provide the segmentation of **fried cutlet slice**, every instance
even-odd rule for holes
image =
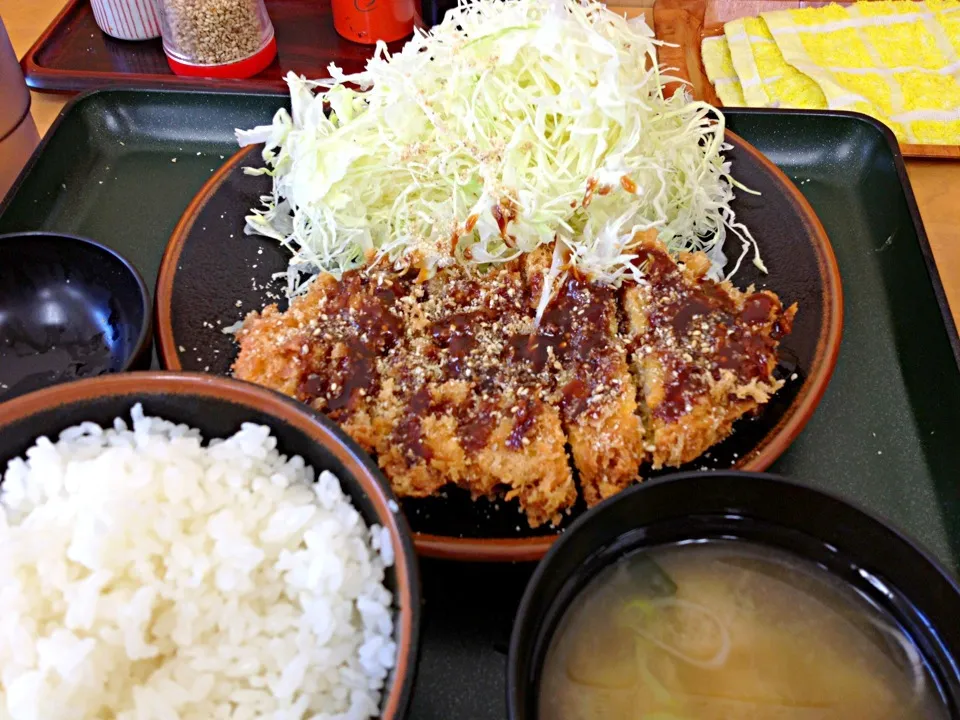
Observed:
[[[436,412],[439,398],[435,399],[431,383],[424,384],[412,392],[390,375],[385,378],[378,400],[379,412],[375,420],[377,442],[374,449],[378,462],[398,497],[431,497],[456,478],[452,475],[465,465],[463,454],[456,442],[456,425],[454,419]]]
[[[477,408],[467,383],[449,381],[442,384],[424,386],[400,415],[388,447],[378,457],[398,496],[431,496],[451,481],[468,491],[475,497],[517,499],[531,527],[559,521],[562,513],[576,502],[576,491],[564,446],[565,439],[556,410],[537,401],[518,400],[511,408],[503,407],[513,400],[502,396],[503,403],[492,403],[484,409]]]
[[[560,521],[562,512],[572,507],[578,497],[565,446],[565,438],[558,411],[539,399],[504,397],[506,401],[514,403],[492,428],[488,442],[477,453],[474,459],[475,474],[472,484],[475,493],[485,492],[488,497],[494,497],[502,491],[507,500],[517,499],[532,528],[548,522],[556,524]]]
[[[276,304],[267,305],[261,312],[252,311],[248,314],[236,336],[240,349],[232,370],[235,377],[273,389],[294,398],[301,380],[301,354],[305,329],[318,314],[317,308],[331,288],[335,287],[337,280],[329,275],[321,275],[314,280],[307,293],[292,300],[288,311],[282,312]]]
[[[403,336],[405,323],[403,299],[411,292],[411,282],[390,273],[350,271],[339,280],[330,275],[319,275],[305,294],[292,300],[287,312],[280,312],[276,305],[267,306],[262,313],[250,312],[237,336],[241,349],[233,367],[234,377],[270,387],[299,400],[331,417],[368,452],[377,445],[376,420],[381,373],[378,364],[392,351]]]
[[[620,336],[616,290],[589,281],[571,272],[560,278],[532,340],[549,354],[544,360],[552,377],[554,402],[558,408],[569,442],[586,504],[592,505],[638,481],[640,464],[645,460],[643,424],[637,414],[637,388],[629,368],[625,346]],[[525,256],[525,274],[532,303],[538,306],[554,251],[553,246],[543,246]]]
[[[527,303],[518,263],[496,266],[480,276],[458,267],[447,269],[428,282],[424,297],[418,304],[418,321],[408,323],[409,335],[384,369],[385,381],[378,401],[387,409],[384,415],[393,431],[380,433],[383,444],[377,448],[379,460],[399,495],[430,495],[450,481],[479,497],[516,496],[532,527],[558,519],[576,500],[576,490],[564,448],[565,439],[556,410],[539,400],[540,390],[537,378],[522,365],[503,361],[510,336],[532,328],[532,313]]]
[[[728,282],[716,282],[705,277],[709,262],[702,254],[684,255],[678,265],[658,239],[647,236],[639,245],[637,263],[641,262],[645,281],[623,288],[623,306],[627,320],[627,330],[633,349],[632,364],[641,385],[647,429],[647,441],[653,467],[678,466],[691,461],[730,434],[734,421],[762,406],[783,384],[773,376],[780,339],[789,332],[797,305],[784,308],[778,297],[770,291],[740,292]]]

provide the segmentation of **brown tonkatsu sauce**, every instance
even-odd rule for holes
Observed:
[[[587,402],[591,394],[591,389],[589,384],[580,377],[575,377],[564,385],[561,392],[560,408],[565,418],[570,419],[575,419],[585,411],[587,407]]]
[[[404,447],[407,452],[408,460],[415,461],[421,459],[428,461],[432,459],[432,453],[429,447],[423,444],[422,427],[422,418],[432,407],[432,398],[428,387],[421,387],[410,399],[407,410],[394,431],[394,439]]]
[[[529,289],[507,279],[458,279],[442,297],[422,299],[429,320],[419,336],[430,341],[406,352],[396,373],[406,390],[406,408],[392,435],[413,462],[432,459],[422,437],[422,418],[428,414],[449,413],[455,418],[460,445],[470,454],[481,450],[503,417],[512,417],[512,429],[505,444],[513,451],[521,448],[545,403],[555,405],[567,423],[588,411],[594,394],[612,380],[612,353],[628,351],[617,331],[619,292],[572,272],[567,275],[535,326]],[[630,353],[649,345],[672,349],[662,357],[666,369],[665,396],[653,413],[669,423],[689,411],[692,399],[709,389],[708,375],[717,381],[722,370],[732,370],[742,383],[767,376],[777,341],[789,331],[790,320],[773,294],[755,293],[747,297],[741,310],[720,284],[702,279],[690,282],[665,252],[652,247],[640,254],[644,276],[655,302],[648,314],[647,334],[633,339]],[[336,419],[351,411],[361,398],[377,393],[380,383],[378,363],[392,348],[410,337],[409,305],[402,302],[414,281],[405,277],[370,276],[348,271],[326,299],[319,329],[303,335],[306,358],[297,395],[307,402],[324,397],[324,410]],[[472,390],[460,403],[434,402],[425,381],[461,380],[470,383]],[[315,353],[317,344],[341,343],[347,348],[334,359],[326,347]],[[499,402],[508,391],[515,400]],[[771,332],[768,327],[773,318],[778,324]]]
[[[506,446],[513,450],[519,450],[528,441],[527,436],[534,426],[539,412],[541,404],[538,400],[525,399],[516,406],[515,420],[513,428],[506,442]]]
[[[460,377],[467,367],[466,358],[479,346],[475,330],[480,324],[493,320],[496,316],[495,311],[483,309],[474,311],[457,313],[447,318],[435,322],[430,325],[429,333],[437,348],[445,349],[449,354],[449,359],[446,365],[447,375],[451,377]]]
[[[612,328],[616,327],[616,291],[612,288],[595,284],[576,274],[566,279],[544,313],[539,326],[534,333],[516,335],[509,339],[506,361],[527,363],[535,373],[546,373],[546,383],[556,387],[558,371],[566,371],[574,376],[558,388],[560,395],[559,404],[564,417],[569,420],[574,420],[587,409],[587,401],[596,389],[609,380],[606,368],[611,347],[617,340]]]
[[[505,198],[496,205],[491,208],[491,213],[497,223],[501,237],[510,248],[515,247],[515,238],[507,232],[507,226],[517,218],[517,208],[512,202]]]
[[[585,363],[605,350],[611,339],[608,322],[610,312],[616,313],[615,307],[611,307],[615,291],[611,288],[596,285],[577,275],[567,278],[544,313],[539,326],[534,333],[516,335],[510,338],[508,359],[529,363],[537,374],[546,368],[548,361]]]
[[[351,410],[359,398],[376,392],[379,382],[376,364],[378,358],[396,343],[403,333],[403,325],[396,306],[402,287],[398,280],[371,279],[356,271],[345,273],[333,292],[326,296],[320,325],[303,335],[304,356],[308,361],[304,364],[297,393],[299,399],[309,403],[322,396],[326,400],[325,409],[333,418]],[[342,342],[347,348],[337,359],[330,357],[331,343]]]
[[[407,358],[409,363],[417,366],[416,377],[432,377],[436,383],[454,380],[469,382],[472,390],[464,401],[448,407],[446,403],[424,404],[419,394],[412,393],[404,415],[450,413],[455,418],[461,447],[470,454],[484,448],[494,428],[506,419],[512,424],[506,444],[512,450],[520,450],[546,404],[554,404],[569,421],[586,411],[591,395],[608,380],[606,368],[609,346],[616,341],[616,290],[591,283],[577,274],[566,278],[549,304],[538,326],[534,321],[534,304],[518,277],[507,274],[482,282],[462,280],[450,283],[441,297],[425,301],[428,316],[439,315],[427,324],[424,335],[432,342]],[[404,419],[395,435],[412,461],[422,456],[418,439],[420,421]]]
[[[765,380],[769,374],[779,339],[789,330],[790,315],[783,313],[780,301],[772,294],[760,292],[749,294],[739,310],[728,292],[716,281],[700,278],[691,282],[665,252],[656,248],[647,248],[638,260],[645,263],[644,274],[654,301],[648,315],[648,332],[634,341],[640,346],[656,346],[670,350],[660,356],[666,367],[665,397],[654,410],[654,415],[668,422],[674,421],[690,410],[692,399],[708,390],[709,378],[718,381],[723,370],[732,371],[741,385],[756,379]],[[773,320],[779,324],[771,332],[768,327]]]
[[[493,428],[493,415],[497,407],[493,402],[480,400],[479,402],[473,401],[466,402],[458,407],[456,414],[458,424],[457,429],[458,437],[464,449],[470,453],[475,453],[486,447]]]

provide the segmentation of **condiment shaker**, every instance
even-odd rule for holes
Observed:
[[[379,41],[391,42],[411,35],[416,21],[417,10],[415,0],[332,0],[332,10],[335,29],[339,35],[354,42],[365,44],[374,44]]]
[[[90,0],[95,21],[100,29],[109,36],[123,40],[144,40],[160,37],[161,33],[160,21],[153,0]]]
[[[276,54],[274,31],[263,0],[156,0],[160,9],[164,50],[171,69],[179,75],[222,78],[245,78],[257,74],[270,65]]]
[[[35,123],[30,113],[30,96],[16,55],[7,35],[2,19],[0,19],[0,200],[6,194],[39,141],[39,137]]]

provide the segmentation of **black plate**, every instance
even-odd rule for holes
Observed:
[[[844,281],[846,326],[836,371],[816,414],[772,470],[853,500],[909,532],[955,573],[960,569],[960,447],[955,430],[960,426],[960,373],[953,347],[960,347],[895,140],[879,122],[851,113],[759,110],[727,110],[727,125],[756,146],[791,178],[813,206],[832,240]],[[146,278],[155,278],[169,236],[197,190],[236,149],[233,129],[267,123],[283,96],[112,90],[82,96],[70,104],[0,207],[0,232],[46,229],[92,237],[126,254]],[[505,720],[504,686],[507,645],[518,602],[533,566],[526,564],[470,564],[420,560],[425,604],[420,667],[411,705],[410,720]]]
[[[740,288],[753,284],[775,290],[787,304],[797,302],[800,307],[792,333],[782,342],[777,372],[787,383],[756,418],[739,422],[733,436],[687,467],[766,469],[788,446],[812,414],[830,378],[840,344],[842,305],[840,279],[832,249],[817,217],[802,196],[782,173],[739,137],[727,134],[734,177],[761,195],[740,193],[733,205],[738,217],[756,236],[769,274],[764,275],[747,260],[733,279]],[[185,212],[171,238],[159,273],[156,294],[158,351],[164,367],[229,375],[238,348],[223,329],[273,301],[285,308],[282,282],[270,279],[286,270],[289,253],[271,238],[243,234],[244,218],[270,190],[270,177],[245,175],[243,167],[263,165],[256,148],[249,148],[237,154],[209,180]],[[553,527],[530,529],[516,502],[472,501],[467,492],[449,488],[438,497],[404,501],[420,554],[461,559],[506,560],[533,559],[542,556],[559,531]],[[730,238],[725,248],[728,257],[738,257],[740,241]],[[583,512],[582,502],[569,517]]]

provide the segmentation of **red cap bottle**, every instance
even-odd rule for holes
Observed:
[[[380,40],[391,42],[408,36],[412,33],[416,18],[416,0],[331,0],[335,30],[343,37],[351,41],[364,44],[374,44]]]

